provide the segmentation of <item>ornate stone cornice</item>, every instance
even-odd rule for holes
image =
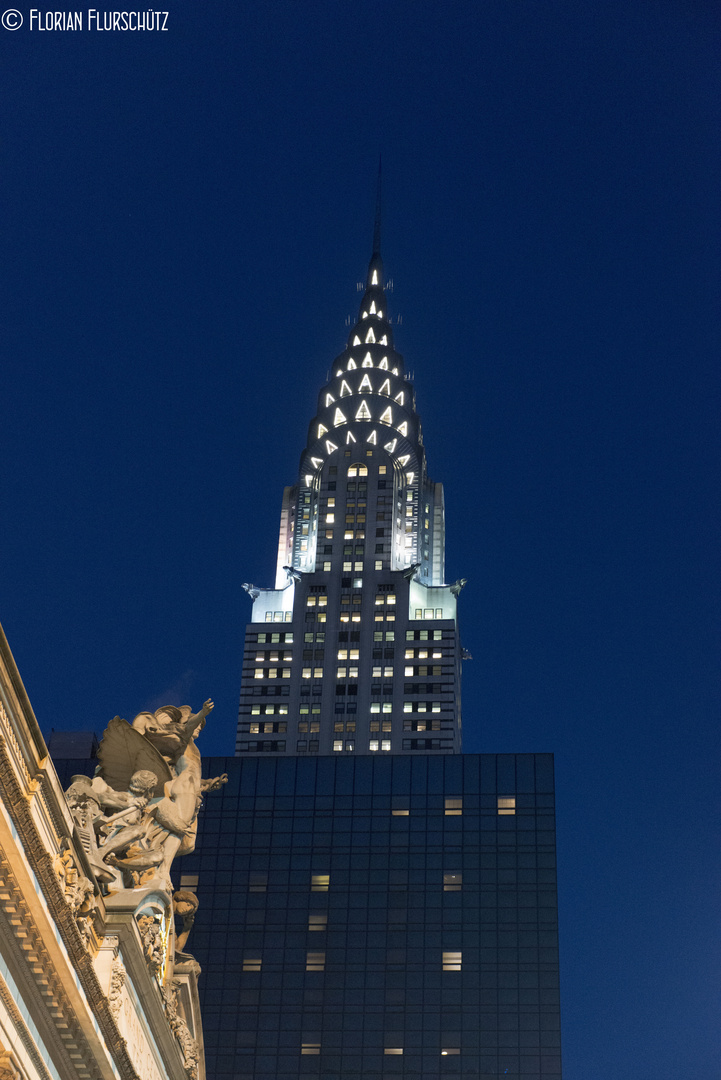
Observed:
[[[5,737],[0,734],[0,795],[15,826],[29,863],[37,879],[79,980],[83,991],[123,1080],[140,1080],[128,1052],[127,1045],[118,1030],[107,999],[99,983],[91,958],[88,953],[55,871],[52,858],[44,845],[33,820],[28,799],[17,780]]]
[[[41,1080],[53,1080],[38,1050],[35,1042],[16,1004],[12,994],[5,981],[0,974],[0,999],[7,1010],[13,1022],[15,1029]],[[20,1079],[22,1075],[14,1062],[11,1054],[4,1052],[0,1057],[0,1080],[11,1080]]]

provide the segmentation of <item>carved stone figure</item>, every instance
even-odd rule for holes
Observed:
[[[79,872],[73,858],[68,839],[63,839],[60,852],[55,856],[54,865],[56,873],[64,891],[65,898],[74,914],[78,913],[94,894],[94,885],[88,878]]]
[[[162,929],[157,919],[153,915],[144,914],[137,917],[137,922],[142,938],[145,958],[152,975],[157,976],[161,973],[165,960],[165,953]]]
[[[122,1004],[122,991],[125,984],[127,972],[124,965],[118,956],[113,961],[111,973],[111,980],[108,997],[109,1007],[114,1019],[118,1020]]]
[[[74,777],[66,795],[96,877],[107,886],[120,885],[120,873],[126,887],[153,887],[173,891],[168,871],[175,856],[194,850],[198,814],[204,792],[216,790],[227,781],[227,775],[204,781],[201,777],[201,758],[194,741],[213,705],[209,699],[196,715],[189,707],[163,706],[154,713],[142,712],[130,724],[116,715],[105,731],[98,753],[100,764],[94,779]]]
[[[182,932],[176,936],[176,950],[183,951],[193,925],[199,904],[196,894],[189,891],[178,890],[173,896],[173,906],[174,914],[182,919]]]

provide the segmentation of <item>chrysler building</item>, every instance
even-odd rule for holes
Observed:
[[[461,752],[460,649],[457,621],[457,597],[464,582],[444,582],[445,528],[443,486],[429,478],[415,390],[394,343],[380,248],[380,215],[377,211],[372,254],[357,320],[320,393],[302,454],[296,483],[283,491],[275,584],[272,588],[245,585],[254,605],[246,633],[236,753],[241,756],[265,754],[446,754]]]

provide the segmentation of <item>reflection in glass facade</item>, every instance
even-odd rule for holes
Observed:
[[[196,885],[200,906],[188,947],[202,965],[201,990],[208,1073],[217,1080],[260,1080],[267,1077],[440,1076],[448,1074],[514,1080],[561,1080],[553,766],[551,754],[368,758],[218,758],[205,761],[206,775],[230,774],[223,792],[207,799],[200,817],[197,852],[178,863],[185,887]]]

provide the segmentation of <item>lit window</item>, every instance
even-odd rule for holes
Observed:
[[[302,1043],[301,1048],[301,1055],[319,1055],[320,1051],[321,1043]]]
[[[348,651],[345,649],[339,649],[337,653],[337,660],[347,660],[348,656]]]
[[[386,468],[388,468],[384,465],[380,465],[382,466],[379,466],[378,471],[379,475],[385,475],[386,473]]]
[[[343,679],[347,677],[347,667],[337,667],[336,678],[339,679]]]
[[[443,883],[444,891],[461,891],[462,883],[462,874],[459,872],[443,873]]]
[[[323,565],[323,569],[326,573],[327,572],[331,570],[331,562],[329,561],[324,561]]]
[[[406,666],[404,669],[404,675],[407,676],[413,676],[414,672],[414,668],[411,666]]]
[[[343,748],[343,744],[342,740],[334,740],[333,745],[333,752],[341,752]]]
[[[441,1051],[441,1056],[460,1055],[460,1048],[456,1047],[450,1047],[448,1048],[443,1048]]]
[[[323,667],[315,667],[313,670],[313,677],[316,679],[321,679],[323,676]]]
[[[382,570],[383,568],[383,564],[382,560],[375,560],[374,567],[375,571]]]
[[[379,742],[376,738],[369,741],[369,751],[378,751],[379,747]]]
[[[180,888],[183,890],[195,892],[199,882],[199,875],[181,875]]]
[[[243,958],[243,971],[251,972],[252,971],[258,972],[261,970],[262,962],[261,958]]]
[[[382,670],[380,666],[374,666],[372,669],[372,678],[381,679],[381,670]]]
[[[324,931],[327,927],[327,913],[310,913],[309,916],[308,931]]]
[[[392,816],[409,816],[409,809],[392,809]]]
[[[351,660],[358,660],[359,658],[359,649],[351,649],[349,653],[349,656]]]
[[[358,421],[367,420],[371,420],[371,414],[367,404],[365,401],[362,401],[355,415],[355,419]],[[350,476],[350,469],[349,474]]]
[[[383,713],[391,713],[392,711],[392,703],[390,702],[384,702],[382,708]]]
[[[391,740],[381,740],[381,750],[390,752],[391,748]]]
[[[384,1055],[403,1055],[403,1048],[384,1048]]]
[[[497,801],[498,815],[515,815],[516,811],[516,800],[515,796],[509,796],[505,797],[498,797]]]
[[[311,679],[311,668],[309,667],[306,668],[304,667],[301,674],[303,679]]]
[[[445,798],[445,816],[458,816],[462,815],[462,798]]]
[[[329,874],[314,874],[311,878],[311,891],[328,891],[329,887]]]
[[[326,524],[333,524],[335,519],[334,513],[331,512],[326,514]]]
[[[443,952],[442,957],[442,969],[445,971],[460,971],[462,966],[462,953],[460,952]]]
[[[358,678],[359,671],[358,667],[350,667],[348,670],[348,674],[349,678]]]
[[[389,605],[395,605],[396,601],[396,597],[394,594],[390,594],[386,596],[386,603]]]
[[[311,952],[307,952],[306,965],[306,971],[324,971],[325,965],[325,952]]]
[[[393,666],[385,666],[383,670],[383,674],[384,678],[393,678]]]

